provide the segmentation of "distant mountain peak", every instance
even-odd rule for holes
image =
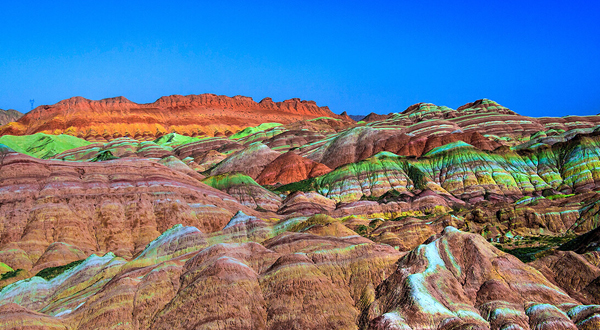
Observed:
[[[13,125],[0,129],[0,135],[25,135],[40,132],[55,134],[66,133],[90,140],[110,140],[122,136],[144,136],[151,140],[171,132],[190,136],[234,133],[246,127],[258,125],[267,122],[273,122],[286,124],[302,120],[324,117],[329,117],[351,122],[353,120],[345,114],[337,115],[325,106],[318,106],[315,101],[308,101],[294,98],[275,103],[268,97],[257,103],[250,97],[238,95],[231,97],[213,94],[163,96],[152,103],[140,104],[133,102],[122,96],[96,100],[91,100],[78,96],[63,100],[53,105],[41,105],[23,117],[17,116],[7,117],[6,122],[19,120]]]
[[[484,112],[493,112],[501,114],[505,114],[516,115],[517,113],[503,106],[492,100],[485,98],[469,103],[464,105],[457,108],[457,111],[462,112],[471,112],[475,113]]]
[[[0,126],[7,124],[7,123],[16,121],[23,116],[23,113],[13,109],[4,110],[0,109]]]

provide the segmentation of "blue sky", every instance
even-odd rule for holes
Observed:
[[[524,115],[541,116],[600,114],[600,3],[593,1],[321,1],[77,1],[4,1],[0,15],[0,108],[28,111],[30,98],[38,105],[55,103],[75,95],[93,99],[122,96],[139,103],[153,102],[162,95],[208,93],[251,96],[257,101],[265,97],[280,101],[293,97],[314,100],[338,113],[345,111],[351,114],[386,113],[400,111],[417,102],[429,102],[454,108],[480,98],[490,98]]]

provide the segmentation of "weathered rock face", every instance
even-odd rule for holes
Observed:
[[[280,156],[280,153],[272,150],[264,144],[258,142],[251,145],[247,148],[234,153],[213,167],[210,171],[210,175],[217,175],[229,172],[241,172],[255,179],[256,179],[266,166]]]
[[[502,106],[495,102],[488,99],[481,99],[466,104],[457,108],[457,112],[461,113],[461,115],[475,114],[486,113],[497,113],[502,114],[515,115],[516,113],[512,111],[507,108]]]
[[[332,171],[329,167],[298,155],[294,152],[290,151],[278,157],[266,166],[257,178],[257,182],[262,185],[285,184],[296,182],[323,175]]]
[[[421,121],[431,119],[435,119],[452,118],[457,116],[456,111],[448,107],[444,106],[438,106],[434,104],[428,103],[417,103],[409,107],[400,114],[405,115],[413,122]]]
[[[429,136],[454,132],[468,133],[477,132],[484,136],[491,138],[503,144],[515,145],[527,141],[529,137],[540,132],[553,131],[567,131],[577,129],[591,128],[600,124],[600,116],[572,116],[561,118],[533,118],[519,115],[493,101],[486,99],[481,99],[460,107],[456,110],[427,103],[421,103],[411,106],[403,112],[390,114],[384,117],[377,117],[367,118],[370,127],[391,128],[400,128],[408,130],[416,136]]]
[[[589,304],[600,304],[600,233],[600,228],[596,228],[560,246],[559,250],[552,251],[552,253],[534,261],[532,265],[541,272],[551,281],[580,301]]]
[[[481,150],[491,151],[500,146],[498,142],[487,139],[477,132],[465,133],[453,133],[454,130],[444,130],[439,134],[428,136],[415,136],[412,130],[404,129],[383,129],[366,126],[359,126],[343,132],[316,148],[312,144],[301,149],[301,154],[316,161],[321,162],[332,168],[366,159],[382,151],[392,152],[398,155],[419,157],[433,149],[453,142],[462,141],[472,145]]]
[[[263,140],[263,143],[273,149],[283,152],[287,151],[294,148],[299,148],[320,141],[326,137],[317,131],[305,130],[290,130],[274,136],[268,139]]]
[[[121,137],[104,144],[96,143],[81,147],[71,149],[51,157],[57,159],[71,161],[87,161],[91,160],[96,161],[108,160],[116,158],[134,157],[145,158],[161,158],[173,155],[172,151],[156,143],[149,141],[141,142],[128,137]]]
[[[491,151],[503,145],[516,145],[528,141],[530,137],[536,137],[563,133],[571,131],[591,130],[600,124],[600,116],[552,118],[534,118],[522,116],[490,100],[482,99],[463,106],[456,110],[427,103],[421,103],[411,106],[403,112],[382,116],[371,116],[367,125],[354,127],[330,137],[322,143],[313,143],[301,148],[301,155],[322,163],[333,169],[342,165],[366,159],[382,151],[389,151],[400,155],[421,157],[432,149],[454,142],[462,141],[472,145],[481,150]]]
[[[402,221],[391,221],[385,222],[378,226],[371,233],[372,240],[383,244],[387,244],[396,247],[401,251],[410,251],[417,247],[439,231],[439,225],[435,224],[433,226],[412,217],[408,217]]]
[[[256,105],[260,110],[248,110],[253,101],[240,97],[189,96],[164,98],[151,105],[136,105],[122,98],[95,102],[76,98],[36,112],[50,115],[46,124],[32,121],[30,127],[54,125],[73,114],[70,133],[101,142],[94,143],[69,135],[0,136],[0,146],[0,328],[118,329],[415,329],[458,330],[600,329],[600,273],[599,231],[600,219],[600,131],[598,117],[526,118],[485,98],[455,109],[426,103],[415,104],[401,113],[368,117],[368,123],[356,124],[343,118],[319,117],[317,105],[297,100],[279,105],[267,99]],[[260,112],[262,124],[238,131],[232,123],[241,118],[245,120]],[[226,118],[231,126],[196,126],[210,115],[215,125]],[[273,123],[269,115],[281,114],[291,120]],[[88,127],[98,124],[108,129],[101,134]],[[21,125],[12,123],[1,129],[18,130]],[[177,122],[161,129],[158,124]],[[119,118],[132,120],[124,125]]]
[[[128,262],[109,253],[102,257],[93,255],[77,266],[48,281],[38,277],[12,284],[0,292],[0,313],[2,326],[11,326],[11,319],[16,312],[35,320],[47,320],[48,325],[58,324],[78,329],[92,329],[118,326],[128,329],[206,328],[217,327],[228,329],[278,329],[284,326],[308,328],[357,328],[357,318],[377,287],[394,268],[394,263],[401,254],[388,246],[378,245],[356,235],[348,229],[333,230],[339,223],[331,218],[319,218],[305,226],[297,225],[304,233],[284,233],[266,241],[262,245],[247,239],[262,239],[272,235],[268,225],[260,219],[238,212],[223,230],[210,237],[193,227],[175,226],[150,243],[137,257]],[[316,235],[312,234],[321,219],[329,219]],[[208,245],[207,241],[225,238],[225,242]],[[328,305],[327,310],[331,313],[323,313],[324,304]],[[331,233],[347,237],[330,236]]]
[[[284,200],[282,205],[278,212],[281,214],[290,214],[297,213],[305,215],[309,215],[321,213],[329,213],[336,209],[336,202],[321,195],[315,192],[303,192],[299,191],[291,194]]]
[[[380,245],[358,236],[335,220],[325,216],[316,216],[286,227],[293,232],[285,232],[266,240],[280,224],[270,225],[257,218],[240,212],[219,232],[204,234],[194,227],[174,226],[153,241],[135,258],[128,262],[110,253],[100,257],[93,254],[80,264],[50,280],[37,277],[17,282],[0,291],[0,326],[8,329],[19,321],[49,328],[93,329],[118,326],[127,329],[184,329],[217,327],[227,329],[314,329],[318,328],[351,329],[596,329],[600,320],[600,306],[582,304],[550,281],[541,273],[493,247],[480,236],[466,233],[447,227],[437,239],[431,238],[406,255],[386,245]]]
[[[41,270],[52,267],[62,266],[69,263],[84,259],[88,256],[84,252],[75,246],[61,242],[55,242],[48,246],[41,257],[36,261],[31,270],[31,274],[37,274]]]
[[[587,233],[583,234],[569,242],[566,243],[561,246],[561,250],[573,251],[579,254],[584,254],[589,252],[600,251],[600,228],[595,225],[593,226],[598,228],[588,231]]]
[[[57,134],[64,133],[95,141],[106,140],[127,136],[140,140],[151,140],[171,132],[175,132],[191,136],[200,135],[223,135],[227,131],[234,132],[248,126],[253,126],[267,122],[289,123],[300,120],[325,116],[342,119],[349,122],[353,122],[349,117],[336,115],[326,107],[318,107],[315,102],[292,99],[281,102],[273,102],[269,97],[258,103],[247,97],[239,96],[231,97],[208,94],[182,96],[176,95],[162,97],[153,103],[139,104],[132,102],[123,97],[112,98],[94,101],[79,97],[70,98],[50,106],[40,106],[21,118],[15,123],[0,129],[0,135],[24,135],[40,132]]]
[[[426,189],[473,204],[486,200],[493,201],[514,202],[526,196],[540,196],[545,192],[551,192],[555,195],[586,192],[597,188],[599,183],[596,178],[600,172],[598,136],[594,135],[579,136],[568,141],[516,152],[507,148],[499,148],[493,152],[486,152],[461,141],[454,142],[432,149],[419,158],[401,157],[389,152],[382,152],[370,158],[338,167],[334,171],[307,181],[303,186],[305,190],[313,190],[337,202],[348,203],[365,198],[372,200],[387,201],[383,196],[386,192],[394,190],[401,194],[414,194]],[[582,211],[586,218],[593,218],[599,209],[598,205]],[[574,222],[565,218],[563,222],[563,229],[569,228]],[[598,226],[597,221],[593,221],[594,225],[585,228],[590,230]],[[560,211],[573,212],[568,208]]]
[[[241,173],[229,172],[224,174],[209,177],[202,180],[202,182],[212,187],[222,191],[237,199],[241,204],[254,209],[262,209],[276,212],[279,208],[281,203],[281,198],[270,191],[264,188],[250,177]]]
[[[175,147],[174,152],[177,156],[181,158],[192,157],[194,158],[204,154],[205,153],[211,151],[215,151],[221,153],[229,153],[243,149],[243,146],[239,143],[225,138],[219,137],[210,137],[208,138],[203,138],[198,141],[189,143]]]
[[[111,251],[120,256],[129,257],[142,250],[147,243],[171,226],[177,223],[195,226],[206,233],[221,229],[236,211],[242,210],[249,214],[256,214],[253,210],[246,208],[230,196],[206,185],[187,175],[151,161],[136,158],[92,163],[78,163],[39,160],[3,148],[1,153],[0,182],[0,260],[13,268],[31,269],[43,255],[53,259],[47,247],[56,242],[66,243],[86,255]]]
[[[600,268],[588,261],[585,255],[581,255],[571,251],[556,251],[550,255],[534,261],[531,265],[539,270],[543,275],[553,283],[560,287],[572,297],[586,304],[600,304],[600,291],[597,290],[600,282]]]
[[[0,109],[0,126],[4,125],[8,123],[17,121],[17,120],[23,116],[23,113],[13,109],[5,110]]]
[[[388,115],[382,114],[377,114],[373,112],[371,112],[371,113],[361,119],[363,121],[368,123],[376,121],[384,120],[390,118],[393,114],[394,113],[386,114]]]
[[[367,160],[343,166],[329,173],[314,179],[314,185],[319,193],[338,202],[350,202],[359,200],[363,195],[377,197],[382,195],[386,192],[393,189],[400,192],[406,192],[414,187],[414,183],[406,173],[402,162],[397,162],[398,156],[390,153],[383,152]]]
[[[0,315],[2,316],[2,320],[0,323],[0,329],[13,330],[11,329],[36,330],[63,330],[67,328],[60,319],[49,316],[42,313],[38,313],[27,309],[15,304],[7,304],[0,307]]]
[[[362,323],[372,329],[543,329],[578,329],[581,310],[587,308],[546,279],[542,274],[513,257],[494,248],[479,235],[462,233],[448,226],[440,238],[419,247],[401,259],[396,270],[378,289],[374,300],[362,316]],[[598,324],[597,320],[589,323]]]

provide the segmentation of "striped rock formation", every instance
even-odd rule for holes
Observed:
[[[109,141],[116,138],[126,136],[141,140],[152,140],[168,133],[174,132],[190,136],[203,135],[223,135],[227,132],[236,132],[247,126],[254,126],[267,122],[289,123],[300,120],[323,117],[331,117],[353,122],[349,117],[334,114],[326,107],[318,107],[315,102],[292,99],[281,102],[274,102],[268,97],[257,103],[248,97],[240,96],[229,97],[209,94],[183,96],[175,95],[162,97],[153,103],[138,104],[121,97],[110,98],[97,101],[90,100],[80,97],[75,97],[61,101],[53,105],[39,106],[15,122],[0,128],[0,135],[26,135],[40,132],[55,134],[65,133],[92,141]]]
[[[257,182],[262,185],[285,184],[296,182],[323,175],[330,172],[330,168],[322,164],[300,156],[293,151],[290,151],[277,157],[264,168],[257,178]]]
[[[600,326],[600,306],[585,306],[552,283],[534,268],[523,264],[517,259],[492,247],[479,235],[462,233],[451,227],[447,227],[439,238],[418,247],[400,260],[396,271],[379,287],[374,300],[362,316],[362,320],[371,329],[591,329]]]
[[[596,329],[600,321],[600,306],[587,304],[567,293],[537,270],[494,248],[479,235],[464,233],[448,226],[437,238],[431,238],[407,254],[401,253],[386,245],[379,245],[357,235],[334,219],[324,216],[316,216],[287,225],[288,232],[277,234],[279,224],[268,224],[258,218],[239,213],[220,231],[206,235],[196,228],[176,225],[149,243],[141,253],[129,261],[109,253],[102,256],[93,255],[49,280],[39,277],[18,281],[0,291],[0,329],[7,329],[16,324],[53,328],[91,329],[117,327],[128,329],[184,329],[199,328],[248,329],[278,329],[285,327],[351,329]]]
[[[41,133],[35,133],[37,134],[22,136],[16,136],[6,135],[0,137],[0,143],[16,151],[36,158],[49,159],[63,152],[80,148],[87,149],[91,144],[91,143],[73,136],[61,134],[62,135],[53,135]]]
[[[49,107],[40,107],[19,122],[3,126],[0,143],[0,329],[216,329],[309,329],[470,330],[600,329],[600,242],[600,117],[528,118],[485,98],[455,109],[419,102],[402,112],[379,116],[371,115],[359,124],[308,102],[294,100],[277,104],[267,99],[258,104],[247,98],[202,95],[165,97],[152,104],[140,105],[121,98],[96,101],[74,98]],[[25,135],[29,129],[40,133]]]
[[[237,211],[242,210],[248,214],[258,214],[242,205],[232,197],[218,190],[201,183],[198,179],[155,162],[144,159],[130,158],[110,161],[77,163],[71,162],[40,160],[14,152],[2,146],[0,156],[2,165],[0,171],[0,260],[14,269],[22,268],[28,270],[36,267],[37,263],[52,257],[47,254],[64,253],[50,248],[54,242],[66,243],[86,255],[111,251],[120,256],[130,257],[143,249],[146,244],[175,223],[193,225],[208,233],[220,229]]]
[[[235,198],[243,205],[255,209],[262,209],[276,212],[279,208],[281,203],[281,198],[272,192],[264,188],[250,177],[241,173],[233,172],[226,172],[228,173],[208,177],[202,180],[202,182],[212,187],[220,190]]]

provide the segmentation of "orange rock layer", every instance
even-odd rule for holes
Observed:
[[[0,128],[0,135],[25,135],[40,132],[55,134],[65,133],[93,141],[105,141],[124,136],[128,136],[141,140],[152,140],[171,131],[190,136],[203,135],[230,135],[245,127],[258,125],[267,122],[277,122],[286,124],[301,120],[326,116],[352,122],[348,115],[337,115],[330,111],[328,107],[320,107],[313,101],[302,101],[297,98],[274,103],[271,98],[266,98],[257,103],[249,97],[239,96],[229,97],[210,94],[184,96],[176,95],[162,97],[153,103],[138,104],[121,97],[110,98],[97,101],[76,97],[64,100],[52,105],[39,106],[14,123],[10,123]]]

